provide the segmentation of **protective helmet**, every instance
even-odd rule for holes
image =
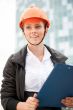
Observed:
[[[30,18],[38,18],[42,20],[46,23],[46,24],[49,29],[50,23],[50,22],[47,16],[44,11],[39,8],[35,6],[31,6],[29,7],[22,13],[19,23],[20,28],[23,29],[24,21]]]

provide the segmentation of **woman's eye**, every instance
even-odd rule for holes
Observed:
[[[41,28],[41,26],[39,25],[34,27],[37,29]]]
[[[42,27],[39,25],[34,26],[35,29],[40,29]],[[33,27],[29,26],[24,27],[27,29],[33,29]]]
[[[30,26],[26,26],[26,29],[30,29],[31,27]]]

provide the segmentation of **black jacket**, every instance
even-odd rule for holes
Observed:
[[[15,54],[11,55],[8,60],[6,64],[3,72],[3,76],[4,78],[2,82],[1,93],[1,102],[4,109],[5,110],[16,110],[16,106],[19,101],[24,101],[24,96],[25,96],[24,92],[25,88],[25,66],[26,60],[27,50],[27,46],[25,46],[25,47]],[[68,57],[66,57],[60,53],[56,51],[55,50],[50,48],[47,46],[46,46],[48,50],[51,54],[51,57],[50,57],[53,63],[53,64],[60,63],[65,63],[65,62],[67,58]],[[55,109],[49,109],[51,110],[55,110]],[[59,110],[57,108],[56,110]]]

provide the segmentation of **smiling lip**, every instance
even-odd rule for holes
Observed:
[[[37,37],[30,37],[33,38],[39,38]]]
[[[36,34],[31,34],[30,37],[33,38],[38,38],[38,35]]]
[[[29,36],[32,38],[38,38],[38,36]]]

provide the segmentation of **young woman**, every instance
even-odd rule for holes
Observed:
[[[10,56],[5,66],[3,73],[4,78],[2,82],[1,95],[1,102],[4,109],[5,110],[43,110],[61,110],[61,108],[52,107],[46,108],[39,108],[39,101],[36,97],[36,94],[34,93],[38,93],[46,79],[49,75],[53,68],[56,63],[65,63],[65,62],[67,58],[63,55],[55,50],[43,44],[43,40],[47,32],[50,25],[50,22],[45,13],[39,8],[35,6],[34,6],[27,8],[25,12],[23,12],[19,25],[22,30],[24,34],[24,36],[28,42],[28,44],[18,52]],[[68,98],[64,99],[60,102],[69,107],[73,107],[73,99],[68,97]]]

